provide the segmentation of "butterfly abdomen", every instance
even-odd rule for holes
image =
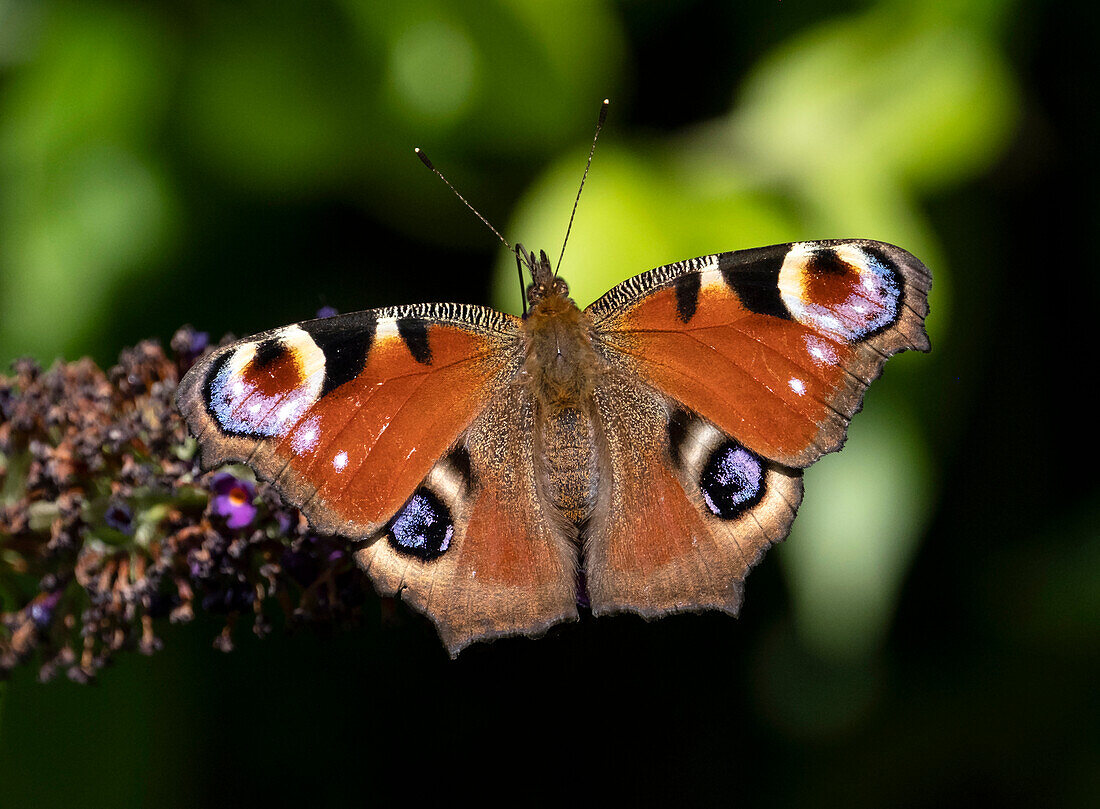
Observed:
[[[544,495],[551,505],[574,526],[579,526],[588,519],[594,506],[598,477],[591,419],[588,412],[569,408],[547,419],[540,428],[538,470]]]

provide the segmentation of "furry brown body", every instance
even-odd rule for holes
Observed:
[[[528,291],[533,307],[524,322],[525,360],[522,378],[534,401],[537,415],[534,440],[537,482],[546,502],[553,505],[575,529],[591,516],[599,481],[598,456],[595,444],[593,393],[597,377],[603,370],[603,365],[593,345],[592,328],[589,319],[568,296],[568,288],[561,279],[543,279]]]

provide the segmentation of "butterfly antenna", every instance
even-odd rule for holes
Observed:
[[[567,230],[558,262],[555,268],[555,276],[557,276],[571,229],[581,193],[591,165],[597,141],[606,118],[610,100],[605,98],[602,103],[599,113],[597,123],[588,158],[569,221]]]
[[[520,245],[513,247],[480,212],[469,203],[434,165],[422,150],[418,147],[414,147],[414,151],[424,165],[441,179],[467,208],[473,212],[497,237],[507,248],[515,254],[519,273],[520,289],[524,318],[527,314],[527,300],[525,292],[523,276],[523,266],[525,262],[530,267],[530,258]],[[524,252],[521,259],[521,251]]]
[[[521,244],[516,244],[514,251],[516,260],[519,279],[523,318],[526,318],[528,313],[527,298],[523,273],[524,266],[527,266],[533,277],[532,264],[532,259],[525,249]]]
[[[498,238],[510,251],[513,250],[512,246],[482,214],[468,202],[435,166],[419,147],[415,147],[414,151],[424,165],[440,178],[452,191],[466,207],[474,213]]]

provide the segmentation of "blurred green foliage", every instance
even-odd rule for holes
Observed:
[[[5,2],[3,24],[24,32],[6,43],[9,66],[0,97],[0,228],[7,236],[0,247],[0,357],[30,354],[44,359],[86,352],[114,311],[113,289],[180,268],[203,204],[203,183],[226,184],[242,197],[282,203],[332,196],[363,207],[393,225],[424,230],[409,221],[423,190],[401,189],[412,146],[420,138],[447,145],[442,154],[521,155],[529,161],[549,152],[582,114],[583,89],[599,74],[609,81],[620,46],[608,12],[601,4],[503,3],[492,16],[476,4],[440,4],[436,7],[348,2],[210,4],[185,8],[116,4]]]
[[[467,300],[519,311],[514,261],[411,155],[417,144],[509,239],[557,256],[600,99],[613,102],[561,268],[582,306],[638,271],[695,255],[807,238],[870,237],[904,245],[933,268],[931,357],[902,355],[871,389],[844,451],[806,474],[806,500],[790,540],[750,577],[742,619],[677,618],[650,625],[624,618],[569,627],[538,643],[516,641],[470,650],[454,665],[442,662],[430,631],[413,618],[381,636],[271,640],[214,658],[203,626],[169,630],[161,656],[125,661],[95,689],[31,685],[31,672],[9,688],[0,738],[0,805],[208,805],[296,796],[332,802],[381,796],[352,777],[402,767],[410,727],[439,742],[417,760],[494,760],[483,780],[602,744],[636,794],[795,804],[843,802],[847,805],[1092,804],[1098,793],[1095,679],[1100,651],[1098,491],[1093,480],[1057,468],[1069,439],[1032,404],[1052,373],[1036,333],[1065,333],[1060,307],[1046,304],[1026,330],[1016,313],[1033,302],[1032,269],[1048,260],[1050,241],[1076,223],[1072,199],[1052,207],[1055,173],[1082,174],[1077,155],[1094,137],[1075,117],[1095,91],[1065,59],[1089,50],[1037,1],[775,3],[489,0],[474,2],[150,3],[0,0],[0,359],[92,355],[102,363],[141,337],[167,337],[184,320],[214,332],[251,332],[310,316],[324,302],[345,310],[431,299]]]

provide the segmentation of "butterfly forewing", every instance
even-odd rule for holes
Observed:
[[[787,466],[803,467],[842,444],[849,419],[858,409],[864,389],[880,372],[885,359],[904,348],[929,349],[923,326],[930,276],[922,264],[903,250],[880,242],[835,240],[791,244],[713,255],[658,268],[619,284],[587,309],[596,326],[597,344],[611,365],[639,377],[708,420],[758,454]]]
[[[397,511],[514,370],[521,357],[518,320],[483,307],[432,304],[369,311],[302,323],[258,335],[218,349],[189,372],[177,393],[181,409],[201,443],[205,467],[232,461],[249,462],[260,476],[273,481],[288,501],[302,509],[317,529],[359,539],[372,538]]]

